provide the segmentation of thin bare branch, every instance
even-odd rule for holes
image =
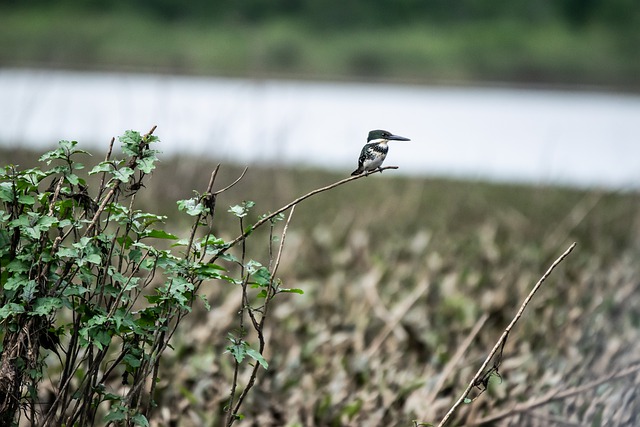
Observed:
[[[509,409],[493,415],[468,423],[467,426],[474,426],[493,423],[499,420],[523,413],[552,402],[568,398],[585,392],[606,383],[626,377],[640,372],[640,364],[634,364],[621,371],[612,373],[580,386],[573,387],[562,391],[556,389],[549,392],[542,397],[518,404]]]
[[[324,187],[319,188],[299,197],[291,202],[270,214],[263,217],[255,223],[246,231],[231,241],[227,243],[226,247],[216,254],[212,258],[209,262],[213,262],[221,255],[229,249],[245,239],[257,228],[281,213],[300,203],[304,200],[322,192],[330,190],[351,181],[363,178],[375,173],[381,172],[388,169],[398,169],[398,166],[387,166],[376,170],[363,173],[359,175],[351,176]]]
[[[189,242],[186,248],[186,258],[189,258],[191,251],[196,232],[200,224],[203,214],[202,212],[197,215],[194,221],[191,231],[190,235]],[[210,195],[216,177],[220,167],[220,163],[218,163],[212,173],[206,190],[205,195]],[[210,213],[213,214],[213,212]]]
[[[445,366],[436,384],[431,391],[430,395],[426,400],[425,407],[431,407],[433,403],[436,399],[438,394],[453,371],[466,352],[469,347],[488,319],[490,317],[485,313],[475,324],[465,339],[458,348],[454,355]]]
[[[556,267],[572,252],[576,245],[575,241],[561,256],[557,258],[535,285],[521,305],[520,308],[495,345],[477,372],[474,376],[465,390],[459,398],[449,410],[437,427],[444,427],[456,411],[463,403],[471,391],[479,382],[484,375],[487,367],[498,351],[503,348],[509,333],[523,314],[525,309],[542,284]]]
[[[215,196],[225,191],[226,191],[236,185],[244,176],[248,170],[248,167],[245,167],[245,168],[239,177],[233,182],[227,186],[219,190],[212,194]]]

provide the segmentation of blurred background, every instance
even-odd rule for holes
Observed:
[[[591,382],[637,365],[640,352],[640,198],[640,2],[632,0],[430,0],[237,0],[233,1],[121,0],[0,0],[0,160],[29,167],[60,139],[75,140],[95,155],[87,164],[103,158],[110,139],[131,128],[144,133],[156,124],[162,163],[138,201],[143,208],[170,216],[166,227],[185,234],[190,220],[178,216],[174,201],[204,190],[214,165],[221,161],[220,186],[233,181],[247,164],[250,172],[220,203],[229,206],[248,199],[256,200],[255,216],[273,210],[304,193],[349,175],[370,129],[383,128],[413,141],[392,143],[386,163],[400,169],[362,179],[309,200],[296,210],[280,272],[285,285],[306,292],[277,301],[266,357],[271,367],[248,400],[245,425],[411,425],[411,421],[437,422],[457,397],[539,276],[572,241],[579,243],[575,252],[550,279],[510,337],[499,381],[492,382],[488,394],[460,411],[458,425],[640,425],[637,373],[590,388]],[[214,285],[208,293],[213,311],[196,310],[166,361],[166,380],[159,384],[154,425],[219,425],[229,388],[231,368],[223,337],[232,329],[239,302],[234,292]],[[553,390],[558,392],[586,384],[583,392],[492,421],[487,417]],[[463,357],[453,356],[485,313],[490,316]],[[237,226],[220,208],[216,233],[231,239]],[[452,360],[458,361],[446,378],[441,377]]]
[[[311,166],[343,171],[352,167],[369,129],[381,128],[413,138],[412,144],[395,144],[388,161],[402,165],[401,173],[620,188],[637,186],[640,124],[640,5],[633,1],[470,1],[377,1],[319,2],[300,0],[219,2],[196,0],[184,4],[173,0],[122,1],[0,1],[0,116],[0,142],[5,146],[25,145],[35,147],[53,144],[60,139],[75,139],[99,147],[123,129],[142,129],[158,123],[164,141],[161,149],[168,154],[187,153],[240,162]]]

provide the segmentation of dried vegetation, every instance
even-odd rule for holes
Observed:
[[[353,182],[306,201],[295,210],[279,272],[285,286],[304,289],[305,295],[284,295],[275,301],[266,330],[268,371],[262,372],[245,405],[241,426],[411,426],[420,423],[438,423],[457,399],[542,273],[574,240],[578,246],[543,285],[508,338],[498,375],[491,376],[486,393],[458,411],[450,425],[559,426],[640,425],[640,262],[640,199],[637,194],[394,177],[392,171]],[[159,406],[151,425],[164,426],[222,425],[233,369],[231,356],[224,353],[226,333],[234,326],[240,302],[239,290],[226,283],[212,283],[204,288],[212,307],[210,313],[199,307],[183,324],[165,361],[165,374],[157,389]],[[225,207],[249,198],[257,203],[252,215],[273,211],[294,198],[341,177],[317,171],[293,171],[252,167],[233,193],[217,203]],[[145,208],[176,217],[175,200],[188,197],[192,189],[204,188],[214,164],[194,159],[176,159],[164,162],[149,183]],[[220,210],[218,231],[224,239],[235,236],[237,225]],[[223,165],[218,180],[231,182],[240,173],[238,168]],[[176,221],[169,226],[184,231],[186,225]],[[256,246],[248,256],[262,256]]]

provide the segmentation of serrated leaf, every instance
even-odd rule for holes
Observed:
[[[36,299],[31,312],[32,314],[37,315],[47,316],[54,311],[62,307],[63,303],[60,298],[50,297],[40,297]]]
[[[179,210],[184,211],[191,216],[196,216],[204,212],[205,208],[203,204],[198,203],[196,199],[192,198],[192,199],[181,200],[177,202],[178,208]]]
[[[11,291],[12,290],[16,290],[25,285],[28,281],[26,277],[18,275],[10,275],[7,279],[4,285],[4,289],[7,290]]]
[[[92,169],[89,173],[89,175],[91,175],[102,172],[109,172],[113,170],[114,168],[113,164],[110,162],[102,162],[100,163],[94,167]]]
[[[142,159],[139,159],[137,163],[138,168],[143,172],[147,174],[152,172],[155,168],[155,159],[151,158],[146,158]]]
[[[129,178],[136,172],[134,170],[128,167],[123,167],[119,169],[114,171],[113,174],[114,178],[115,178],[123,182],[128,182]]]
[[[8,303],[0,308],[0,320],[2,320],[11,316],[11,315],[24,313],[25,309],[23,305],[15,303]]]

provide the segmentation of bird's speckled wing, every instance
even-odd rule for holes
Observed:
[[[365,171],[376,169],[380,167],[386,156],[388,151],[388,145],[381,143],[372,143],[364,145],[358,160],[358,169],[351,174],[359,174]]]

